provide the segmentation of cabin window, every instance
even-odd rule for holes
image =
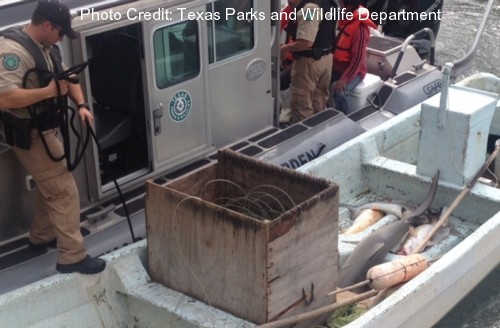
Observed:
[[[200,70],[198,22],[194,20],[190,20],[156,30],[153,36],[156,77],[156,83],[159,88],[165,88],[197,76]]]
[[[254,23],[255,19],[250,15],[253,10],[253,0],[219,0],[207,5],[207,12],[214,12],[214,15],[218,15],[219,19],[215,20],[208,20],[209,62],[212,63],[228,58],[253,48],[254,46]]]

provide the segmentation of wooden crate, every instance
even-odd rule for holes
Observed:
[[[337,285],[338,265],[337,235],[338,229],[338,186],[326,180],[303,174],[299,172],[276,166],[224,149],[218,153],[218,162],[200,171],[165,185],[159,185],[149,181],[147,185],[146,214],[148,239],[149,269],[153,280],[242,318],[258,324],[308,311],[334,302],[334,298],[326,296],[327,292],[335,290]],[[312,293],[315,299],[309,304],[299,301],[305,297],[310,298]],[[264,207],[277,218],[268,217],[261,213]],[[248,201],[249,206],[233,205],[237,200]],[[267,205],[254,205],[261,198],[268,199]]]

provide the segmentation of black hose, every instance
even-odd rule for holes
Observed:
[[[85,139],[82,146],[82,137],[78,132],[74,124],[76,114],[76,110],[68,104],[66,95],[62,95],[59,80],[66,80],[74,84],[79,83],[79,79],[73,75],[78,74],[86,68],[88,62],[84,62],[60,73],[56,76],[53,72],[46,70],[41,71],[51,76],[55,81],[58,93],[56,100],[56,107],[59,114],[59,127],[63,141],[64,154],[60,157],[56,157],[51,151],[39,126],[36,127],[41,140],[48,155],[54,161],[59,161],[66,159],[68,171],[73,171],[79,164],[83,158],[91,136],[94,140],[98,148],[99,152],[103,152],[97,137],[89,122],[86,119],[85,124],[87,131]],[[112,178],[125,212],[126,217],[133,244],[136,240],[127,205],[120,187],[113,172],[112,173]],[[77,144],[75,148],[75,157],[73,162],[71,159],[71,147],[69,133],[69,127],[75,135],[77,140]],[[23,78],[23,88],[26,88],[27,80],[30,74],[34,72],[40,72],[41,70],[34,68],[27,71]],[[32,118],[36,118],[37,114],[33,105],[29,109]],[[68,111],[71,111],[71,115],[68,119]]]
[[[136,240],[134,232],[129,213],[127,205],[124,197],[120,187],[116,179],[114,172],[111,172],[113,182],[118,193],[119,197],[124,209],[131,236],[133,242],[138,241]],[[90,135],[91,135],[95,142],[99,152],[102,152],[102,149],[100,145],[97,137],[94,130],[93,130],[88,121],[86,121],[86,125]]]

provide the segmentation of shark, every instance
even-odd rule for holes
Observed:
[[[374,232],[359,242],[340,270],[339,288],[344,288],[366,280],[367,271],[372,267],[381,263],[390,250],[396,251],[408,234],[412,223],[413,223],[428,210],[434,199],[436,193],[439,177],[439,170],[432,179],[432,181],[430,189],[423,202],[415,210],[408,214],[405,218],[389,224]]]

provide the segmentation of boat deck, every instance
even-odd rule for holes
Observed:
[[[250,323],[151,281],[147,268],[147,242],[143,240],[103,256],[109,265],[102,274],[90,276],[76,274],[56,275],[0,296],[0,321],[16,327],[61,327],[71,322],[74,327],[253,327]],[[383,327],[388,325],[396,327],[430,327],[455,305],[500,262],[498,237],[500,233],[500,189],[478,182],[453,213],[451,224],[456,232],[442,242],[440,247],[423,252],[431,259],[440,258],[426,270],[347,327]],[[417,106],[339,147],[325,155],[303,166],[298,170],[335,181],[340,187],[340,202],[354,204],[375,200],[389,200],[411,206],[418,206],[429,190],[432,178],[417,174],[416,166],[420,124],[420,107]],[[437,210],[444,206],[449,206],[464,187],[440,180],[431,208]],[[341,260],[353,249],[353,244],[341,239]],[[499,102],[490,132],[500,128],[500,106]],[[396,218],[388,216],[364,233],[368,233]],[[340,212],[342,228],[349,224],[346,209]],[[362,237],[352,235],[353,239]]]
[[[494,268],[500,263],[500,254],[498,250],[498,235],[500,231],[500,190],[485,183],[477,183],[454,211],[450,221],[456,233],[451,235],[437,247],[431,247],[424,254],[430,259],[442,256],[425,271],[406,284],[380,304],[346,327],[383,327],[389,322],[391,326],[418,327],[429,327],[436,323],[446,312],[454,306],[469,292]],[[350,141],[311,163],[298,169],[317,176],[333,180],[340,185],[340,203],[359,204],[374,200],[389,200],[403,204],[416,206],[423,200],[430,184],[430,178],[417,174],[417,160],[421,125],[420,106],[416,106],[406,112]],[[440,180],[435,199],[430,207],[437,210],[444,206],[449,206],[464,187]],[[500,94],[500,80],[484,73],[477,82],[477,77],[462,83]],[[490,129],[491,135],[500,135],[500,103],[498,101]],[[340,237],[341,262],[355,246],[346,243],[347,239]],[[368,230],[366,234],[396,218],[386,217]],[[342,220],[341,227],[347,227],[350,223],[346,209],[340,216]],[[490,79],[488,83],[483,83],[485,78]]]
[[[475,231],[482,224],[473,219],[463,219],[452,215],[448,220],[448,225],[450,229],[449,235],[438,243],[427,248],[421,253],[430,261],[436,260],[464,240],[469,235]],[[351,234],[339,234],[339,265],[342,265],[359,242],[375,231],[386,225],[399,220],[399,218],[392,214],[387,214],[376,223],[357,233]],[[387,197],[382,197],[373,192],[365,192],[348,203],[358,205],[374,202],[381,202],[388,201]],[[341,207],[339,210],[339,230],[342,231],[352,225],[353,219],[347,209]],[[389,253],[385,259],[386,262],[403,257],[400,255]],[[403,200],[391,199],[390,202],[397,204],[404,204]],[[416,206],[419,204],[410,204]],[[437,207],[435,210],[441,210]]]
[[[96,275],[69,274],[63,275],[57,274],[9,293],[0,296],[0,325],[14,327],[66,327],[69,321],[72,327],[200,327],[218,328],[223,327],[253,327],[254,325],[152,281],[147,272],[147,241],[143,240],[101,257],[107,261],[107,268],[102,274]]]

